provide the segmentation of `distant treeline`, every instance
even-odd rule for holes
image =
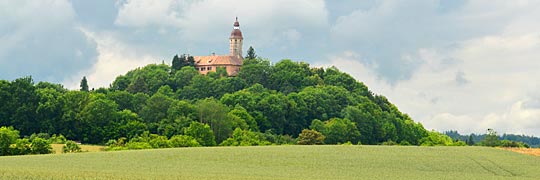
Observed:
[[[506,140],[520,142],[526,143],[532,147],[540,147],[540,138],[532,136],[521,135],[509,134],[502,134],[504,135],[499,135],[499,140]],[[463,135],[454,130],[450,130],[452,131],[447,131],[444,133],[452,138],[452,139],[467,142],[468,142],[471,138],[473,142],[481,142],[486,136],[486,134],[475,134],[473,133],[469,135]]]

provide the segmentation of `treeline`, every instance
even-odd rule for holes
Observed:
[[[384,142],[417,145],[422,144],[421,139],[429,137],[430,132],[426,131],[420,123],[415,122],[407,115],[402,113],[383,96],[374,94],[362,83],[334,67],[325,68],[310,67],[307,63],[284,60],[274,64],[261,58],[245,60],[242,68],[237,77],[228,77],[224,68],[203,76],[193,67],[189,57],[175,57],[174,67],[164,64],[152,64],[136,69],[117,77],[110,87],[88,90],[85,77],[81,84],[81,90],[67,90],[61,85],[44,82],[34,83],[30,76],[10,81],[0,80],[0,126],[12,126],[25,136],[35,133],[62,134],[68,139],[91,144],[105,144],[111,140],[121,146],[132,140],[137,141],[150,141],[150,135],[158,136],[162,139],[181,138],[200,138],[188,133],[191,125],[208,126],[215,142],[203,144],[201,139],[198,145],[218,145],[224,142],[235,144],[230,138],[240,139],[240,135],[256,137],[263,144],[270,142],[272,138],[295,139],[305,128],[320,132],[326,137],[323,143],[334,144],[350,142],[356,144],[380,144]],[[184,59],[188,63],[178,63],[178,59]]]
[[[524,143],[531,147],[540,147],[540,138],[532,136],[523,135],[507,134],[499,135],[495,134],[497,139],[502,142],[498,142],[500,143],[507,143],[508,141],[513,142],[519,142]],[[473,145],[481,143],[489,134],[475,134],[473,133],[469,135],[463,135],[458,132],[459,131],[452,130],[451,131],[447,131],[443,133],[445,134],[452,138],[452,139],[466,142],[468,144]]]

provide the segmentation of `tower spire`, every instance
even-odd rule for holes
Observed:
[[[243,37],[239,27],[238,17],[236,17],[233,26],[233,31],[231,32],[230,41],[230,55],[233,56],[242,57],[242,45]]]

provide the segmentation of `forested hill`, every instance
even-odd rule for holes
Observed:
[[[124,75],[118,76],[109,88],[89,90],[85,78],[81,83],[81,90],[67,90],[61,85],[44,82],[34,83],[30,76],[10,81],[0,80],[0,126],[12,126],[23,135],[42,132],[52,134],[62,134],[67,138],[93,144],[103,144],[111,139],[136,137],[145,132],[170,137],[176,135],[186,135],[186,128],[195,124],[202,124],[211,128],[216,145],[230,137],[237,128],[250,132],[277,135],[273,137],[296,138],[303,129],[316,130],[326,136],[325,143],[334,144],[346,142],[368,144],[379,144],[383,142],[395,142],[405,144],[420,144],[420,140],[430,134],[420,123],[416,123],[407,115],[401,112],[383,96],[374,94],[362,83],[334,67],[326,68],[310,67],[307,63],[285,60],[272,64],[267,60],[259,58],[245,60],[242,68],[237,77],[228,77],[223,69],[207,75],[200,75],[197,70],[188,63],[173,63],[173,67],[165,64],[152,64],[132,70]]]

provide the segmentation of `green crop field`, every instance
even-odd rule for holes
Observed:
[[[0,179],[6,179],[536,179],[540,178],[540,157],[521,154],[500,149],[481,147],[415,147],[385,146],[338,146],[276,146],[254,147],[208,147],[108,152],[94,152],[70,154],[33,155],[23,156],[0,157]]]

